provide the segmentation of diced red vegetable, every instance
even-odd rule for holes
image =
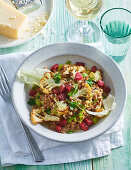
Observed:
[[[29,95],[33,97],[36,93],[36,91],[32,89],[31,91],[30,89]]]
[[[56,64],[52,66],[51,69],[52,72],[56,71],[59,66],[60,65]]]
[[[59,92],[62,93],[63,93],[65,89],[65,85],[61,85],[59,89]]]
[[[89,128],[87,124],[83,121],[79,124],[81,129],[85,131],[87,131]]]
[[[104,84],[103,89],[104,93],[106,94],[110,93],[111,89],[110,87]]]
[[[84,122],[89,126],[93,125],[93,120],[86,118],[85,117]]]
[[[62,93],[58,95],[58,99],[61,101],[66,99],[66,94]]]
[[[97,86],[103,87],[104,85],[104,81],[100,80],[99,79],[97,83],[99,85]]]
[[[53,89],[53,91],[52,89],[53,93],[58,95],[59,93],[59,89]]]
[[[55,128],[57,132],[59,132],[60,133],[62,129],[61,125],[56,125],[56,128]]]
[[[76,62],[77,67],[78,66],[82,66],[85,67],[85,63],[81,62]]]
[[[80,73],[76,73],[75,77],[75,81],[78,81],[83,79],[83,75]]]
[[[96,72],[97,71],[97,67],[96,66],[92,66],[91,71],[92,72]]]
[[[67,120],[65,119],[61,119],[59,122],[60,125],[63,126],[67,125]]]
[[[65,84],[65,87],[68,92],[70,92],[72,88],[72,85],[68,84]]]

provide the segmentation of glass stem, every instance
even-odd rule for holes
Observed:
[[[85,35],[89,33],[91,29],[90,30],[90,26],[87,21],[86,23],[78,28],[79,32],[81,35]]]

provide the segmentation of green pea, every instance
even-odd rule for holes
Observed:
[[[72,63],[72,62],[68,60],[68,62],[67,60],[65,64],[71,65]]]
[[[73,121],[74,117],[72,117],[68,119],[67,122],[70,123]]]
[[[73,133],[73,131],[69,131],[66,133],[71,134]]]
[[[98,121],[98,118],[96,117],[95,118],[94,116],[93,121],[95,125]]]

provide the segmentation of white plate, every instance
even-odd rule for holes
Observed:
[[[0,36],[0,48],[4,48],[17,46],[22,44],[32,39],[41,32],[42,29],[46,29],[45,28],[51,17],[53,9],[53,0],[41,0],[43,1],[43,5],[38,9],[26,15],[28,15],[29,22],[35,21],[34,20],[34,18],[38,16],[42,13],[46,13],[46,12],[48,13],[48,17],[49,17],[46,24],[44,26],[41,30],[32,36],[30,37],[29,37],[27,32],[27,35],[25,37],[27,38],[16,39],[12,39],[4,36]]]
[[[28,94],[23,83],[16,77],[13,84],[13,90],[12,94],[13,102],[14,106],[22,121],[29,127],[41,135],[54,140],[66,142],[76,142],[90,139],[100,135],[104,133],[112,127],[116,122],[120,116],[125,105],[126,97],[126,88],[125,81],[121,72],[116,63],[104,53],[95,48],[88,45],[81,44],[75,43],[60,43],[56,44],[53,44],[40,49],[29,56],[22,64],[18,70],[22,68],[29,70],[33,70],[36,67],[52,66],[56,63],[61,64],[59,63],[64,63],[68,60],[71,60],[74,64],[76,61],[80,61],[86,63],[88,68],[90,68],[94,65],[103,70],[103,76],[105,83],[111,87],[111,93],[115,96],[116,104],[115,108],[110,113],[106,118],[104,118],[94,126],[85,132],[79,132],[71,134],[63,134],[52,131],[39,124],[37,125],[33,125],[30,120],[30,111],[27,105]]]

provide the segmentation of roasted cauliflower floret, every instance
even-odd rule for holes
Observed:
[[[61,68],[63,69],[62,74],[65,75],[70,75],[70,77],[74,79],[75,77],[75,75],[78,71],[80,73],[84,73],[85,72],[85,68],[82,66],[73,66],[69,65],[65,65]]]
[[[61,86],[63,83],[63,81],[60,81],[57,85],[54,80],[51,76],[51,74],[52,73],[48,72],[44,74],[44,76],[40,81],[40,87],[43,91],[43,92],[47,94],[51,93],[51,91],[53,88]]]
[[[71,66],[66,64],[64,65],[63,65],[62,69],[62,73],[63,75],[67,75],[70,74],[70,70]]]
[[[45,121],[58,121],[61,119],[59,117],[55,116],[47,115],[49,114],[45,113],[44,108],[42,107],[38,109],[33,109],[31,113],[31,119],[33,124],[37,124],[42,122]]]
[[[69,111],[69,106],[63,101],[58,101],[55,99],[56,104],[57,106],[57,110],[56,115],[60,116],[63,115],[67,114]]]
[[[85,68],[82,66],[73,66],[73,69],[71,70],[72,74],[71,77],[74,79],[77,72],[82,73],[86,72],[85,71]]]
[[[90,72],[89,76],[90,78],[94,78],[93,81],[96,82],[99,80],[102,80],[102,74],[100,70],[96,71],[94,74],[94,72]]]
[[[42,116],[40,115],[41,111],[41,109],[33,109],[31,113],[31,119],[33,124],[35,124],[40,123],[44,121]]]
[[[91,88],[88,83],[85,83],[84,86],[85,87],[79,90],[78,91],[74,96],[70,96],[71,99],[76,99],[80,97],[84,97],[89,98],[91,95]]]

